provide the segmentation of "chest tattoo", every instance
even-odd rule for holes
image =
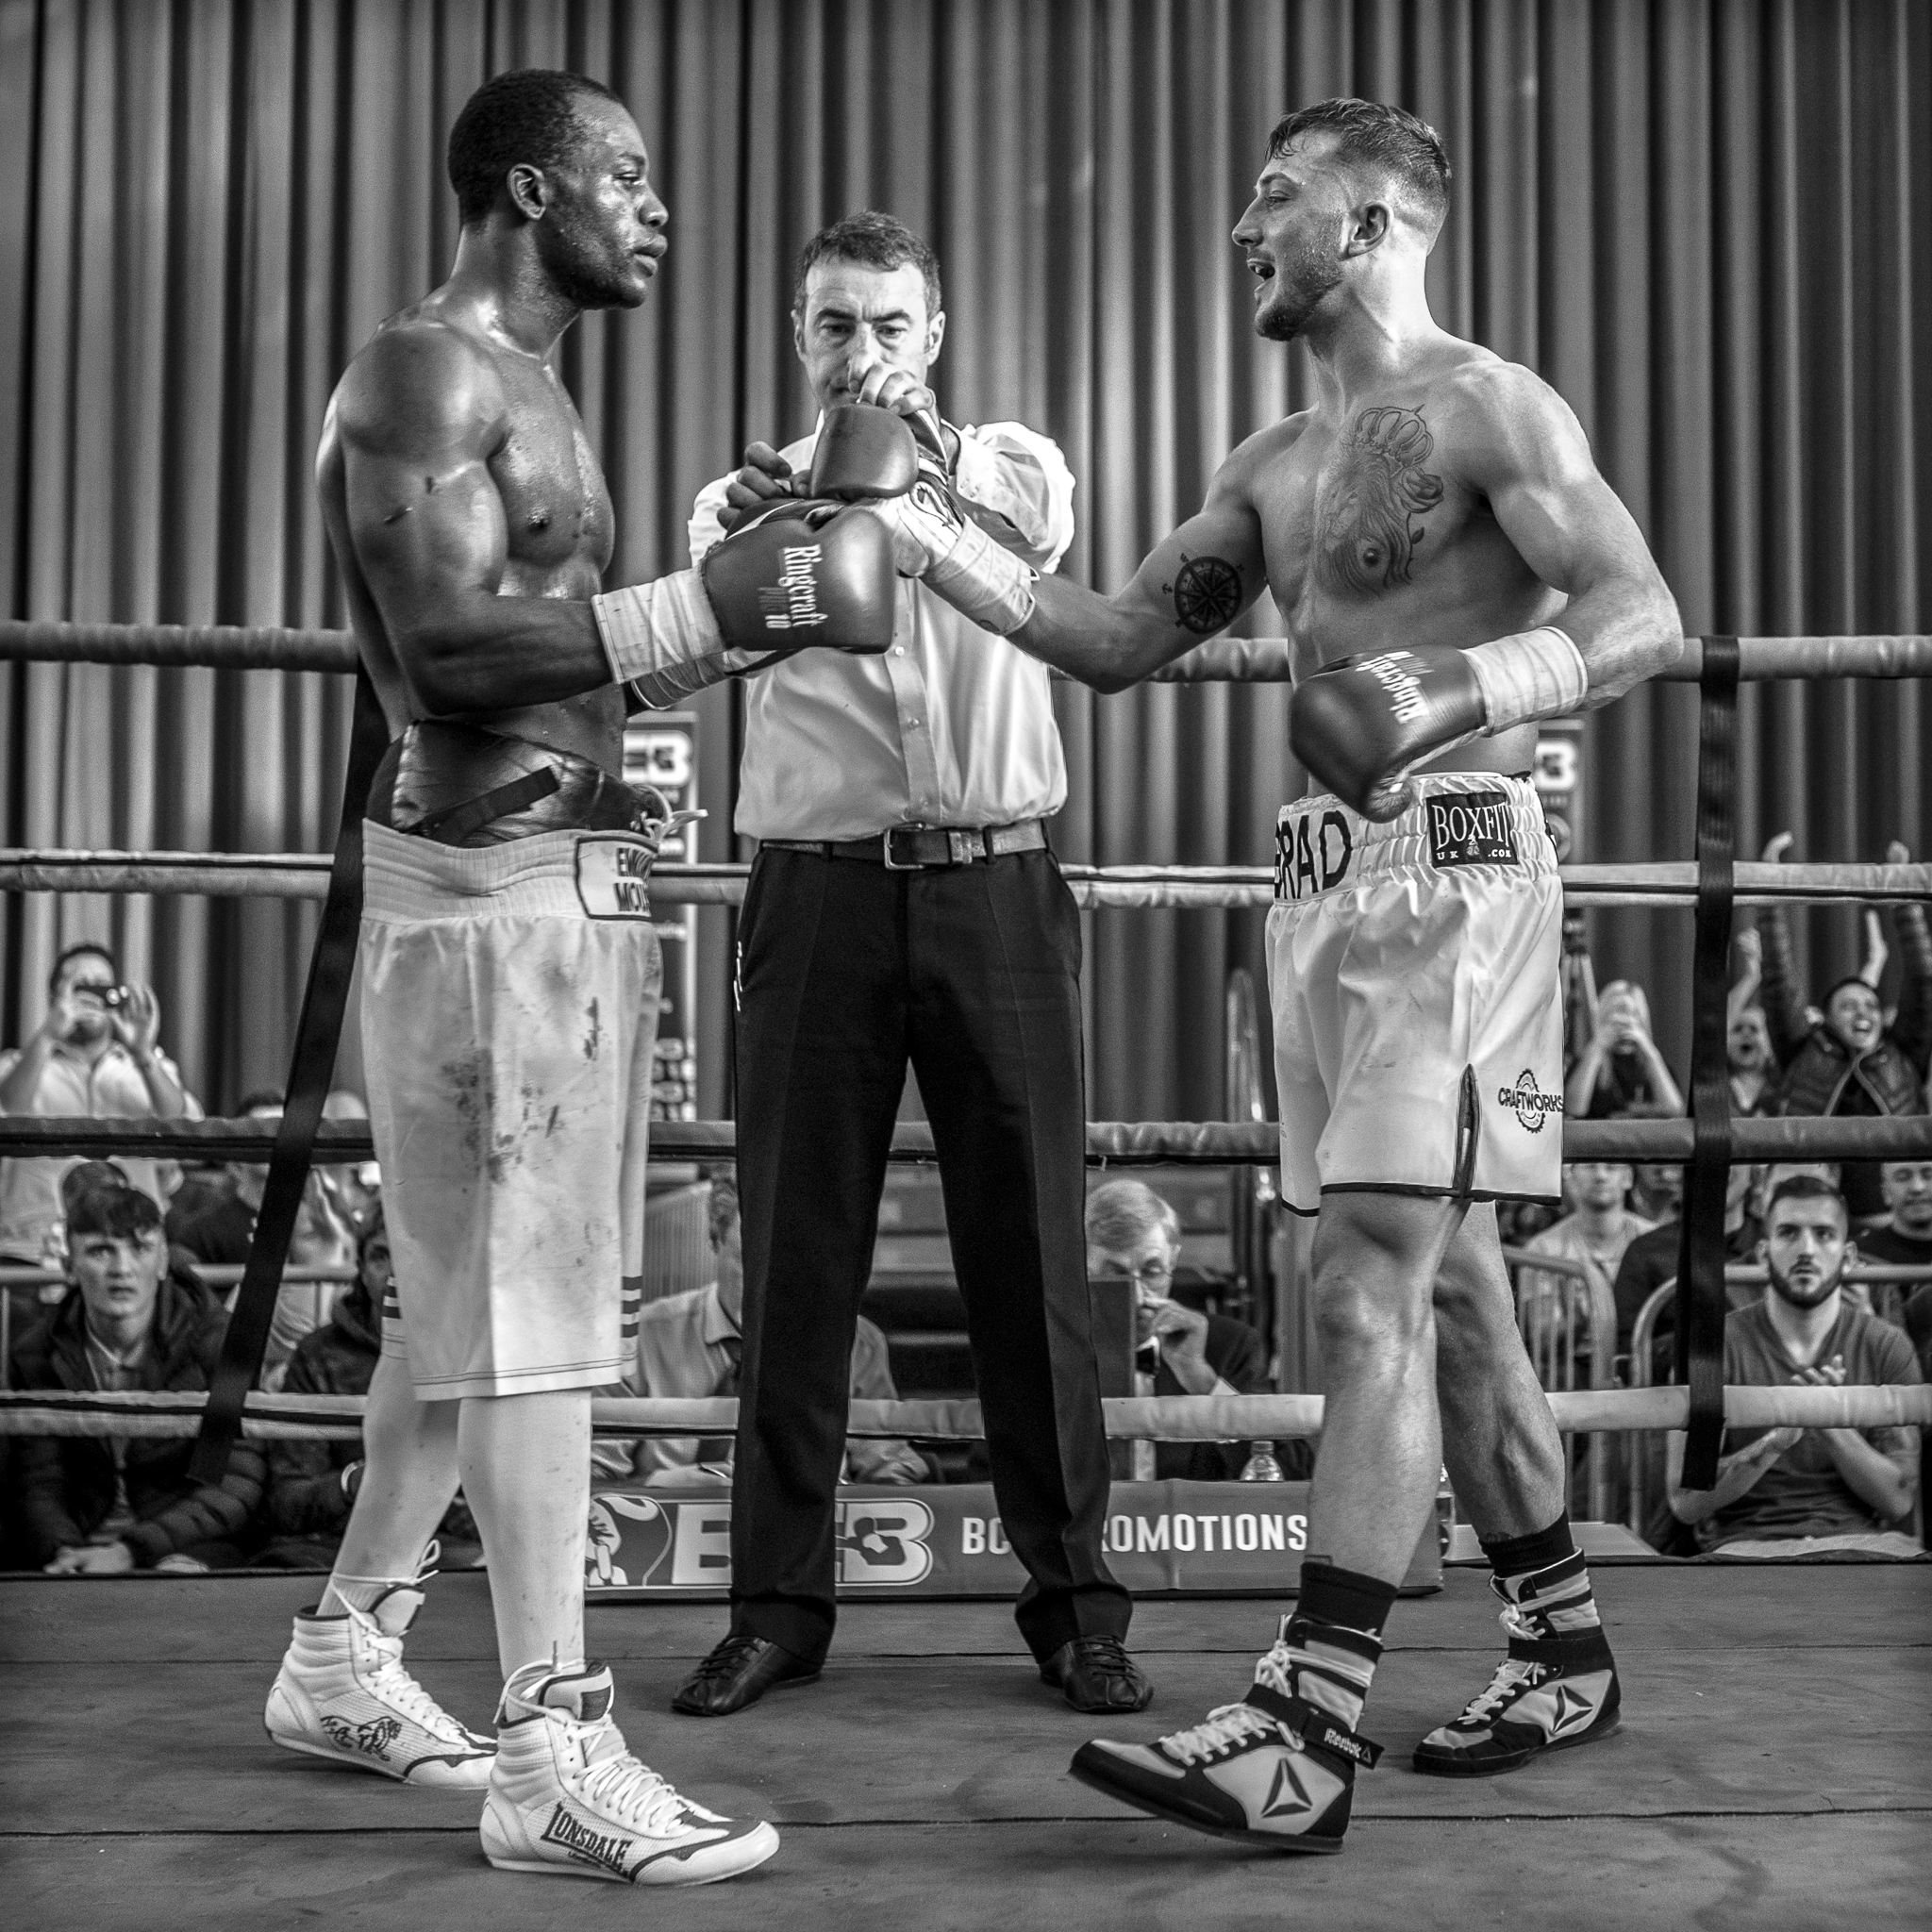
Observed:
[[[1321,550],[1335,576],[1357,593],[1374,593],[1408,581],[1411,562],[1425,534],[1418,520],[1441,505],[1444,488],[1441,477],[1424,468],[1433,450],[1433,439],[1420,410],[1380,407],[1362,411],[1341,442],[1341,459],[1325,492]]]

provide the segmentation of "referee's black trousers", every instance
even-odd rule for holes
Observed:
[[[993,1483],[1007,1538],[1030,1576],[1015,1611],[1024,1639],[1041,1659],[1078,1635],[1124,1635],[1132,1608],[1101,1549],[1109,1483],[1084,1246],[1084,1103],[1078,911],[1049,853],[1041,849],[950,868],[906,872],[852,859],[765,849],[753,867],[740,924],[737,1035],[737,1121],[745,1294],[732,1527],[732,1627],[815,1660],[826,1651],[835,1620],[835,1507],[848,1410],[849,1360],[860,1296],[870,1274],[888,1152],[909,1059],[933,1128],[956,1271],[965,1303]]]

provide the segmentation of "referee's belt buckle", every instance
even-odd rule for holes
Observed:
[[[974,863],[988,857],[988,838],[984,830],[901,825],[887,828],[881,835],[881,855],[885,871],[903,872]],[[895,857],[895,841],[902,841]]]

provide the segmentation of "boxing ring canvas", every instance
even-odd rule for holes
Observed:
[[[1599,1595],[1626,1685],[1624,1730],[1595,1749],[1549,1757],[1525,1775],[1459,1782],[1413,1775],[1407,1747],[1441,1719],[1443,1682],[1479,1679],[1495,1649],[1495,1606],[1479,1569],[1450,1567],[1441,1592],[1397,1606],[1369,1727],[1390,1754],[1357,1787],[1349,1851],[1339,1860],[1273,1860],[1124,1813],[1063,1775],[1072,1750],[1105,1723],[1071,1713],[1016,1654],[1002,1603],[847,1604],[824,1677],[727,1720],[690,1721],[668,1712],[671,1691],[718,1634],[714,1607],[591,1603],[587,1636],[613,1664],[632,1741],[725,1807],[773,1818],[784,1836],[778,1857],[746,1878],[662,1900],[494,1874],[476,1854],[474,1797],[398,1788],[275,1750],[261,1732],[256,1686],[275,1670],[292,1610],[312,1600],[314,1579],[31,1580],[0,1584],[8,1740],[1,1758],[8,1922],[40,1932],[248,1932],[304,1924],[433,1932],[642,1924],[724,1932],[777,1922],[798,1932],[974,1932],[1002,1924],[1074,1932],[1316,1925],[1327,1932],[1384,1932],[1391,1926],[1700,1927],[1703,1932],[1880,1932],[1923,1926],[1932,1876],[1932,1564],[1727,1566],[1657,1563],[1604,1567]],[[1273,1618],[1255,1601],[1152,1601],[1138,1605],[1133,1641],[1158,1687],[1152,1715],[1197,1710],[1238,1693]],[[485,1719],[498,1685],[484,1577],[441,1579],[411,1639],[410,1659],[430,1690],[471,1723]]]

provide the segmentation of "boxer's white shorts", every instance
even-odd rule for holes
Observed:
[[[366,882],[360,945],[363,1040],[370,1110],[396,1281],[383,1322],[383,1353],[406,1357],[418,1396],[432,1400],[592,1387],[619,1381],[635,1361],[652,1071],[662,963],[644,888],[648,851],[631,835],[554,831],[477,849],[454,849],[365,822]]]
[[[1296,1213],[1315,1213],[1323,1192],[1363,1191],[1556,1201],[1560,1195],[1563,1017],[1559,984],[1561,889],[1539,799],[1529,779],[1459,772],[1421,777],[1422,799],[1393,823],[1373,824],[1324,793],[1283,808],[1278,821],[1275,899],[1266,929],[1281,1124],[1283,1199]]]

